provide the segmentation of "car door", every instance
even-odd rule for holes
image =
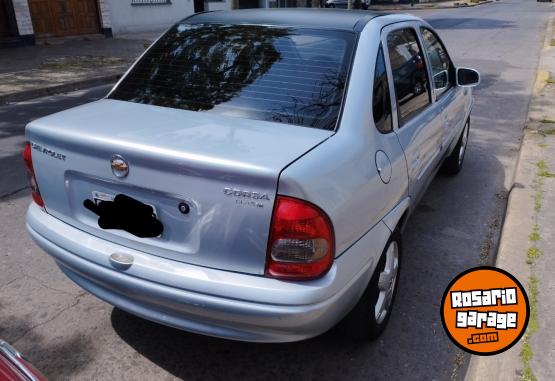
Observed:
[[[414,21],[390,25],[382,30],[382,45],[388,48],[383,50],[386,58],[390,90],[393,95],[393,111],[394,130],[404,151],[406,160],[409,179],[409,193],[417,203],[434,175],[441,158],[441,108],[433,102],[426,60],[417,31],[420,25]]]
[[[427,55],[432,78],[433,78],[432,85],[436,103],[441,107],[442,131],[441,145],[446,149],[459,137],[465,122],[465,104],[464,89],[457,87],[455,78],[456,70],[452,61],[444,45],[436,33],[428,27],[422,26],[420,29],[423,45]]]

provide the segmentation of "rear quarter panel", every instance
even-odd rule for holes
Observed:
[[[340,125],[336,133],[288,167],[281,174],[278,187],[278,194],[301,198],[312,202],[320,207],[329,215],[334,227],[336,243],[336,257],[339,256],[386,216],[396,205],[408,195],[408,183],[405,159],[397,139],[390,139],[380,134],[374,125],[371,108],[374,72],[379,45],[380,25],[369,23],[361,33],[355,55]],[[381,181],[375,163],[375,155],[378,150],[394,153],[390,157],[393,169],[391,180],[386,185]]]

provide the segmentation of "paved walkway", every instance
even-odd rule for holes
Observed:
[[[0,104],[29,99],[53,93],[88,87],[101,83],[114,82],[146,48],[159,33],[145,33],[138,35],[126,35],[119,38],[107,39],[100,36],[93,36],[77,38],[51,39],[35,46],[6,49],[1,50],[0,59]]]

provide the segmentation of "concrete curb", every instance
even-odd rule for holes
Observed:
[[[463,5],[459,6],[441,6],[419,7],[395,7],[379,8],[369,7],[368,11],[369,10],[374,11],[380,11],[401,10],[408,11],[427,10],[446,9],[469,8],[487,4],[494,2],[498,0],[488,0],[483,2],[474,4]]]
[[[527,282],[531,274],[530,266],[526,262],[526,252],[530,244],[528,235],[535,223],[536,213],[534,203],[535,190],[533,185],[535,180],[537,156],[537,146],[534,135],[524,130],[518,159],[509,193],[506,211],[495,266],[506,270],[513,274],[527,288]],[[520,356],[522,348],[522,339],[513,347],[504,353],[493,356],[472,356],[465,377],[466,381],[493,379],[505,380],[518,379],[523,366]],[[540,56],[535,82],[532,93],[532,98],[538,95],[543,88],[540,84],[546,80],[546,71],[542,65],[542,57]],[[548,21],[542,52],[550,45],[554,16],[551,16]]]
[[[0,105],[28,100],[44,96],[58,94],[76,90],[84,89],[105,84],[114,83],[123,75],[121,74],[113,74],[99,77],[95,77],[83,80],[66,83],[58,85],[35,89],[17,92],[5,95],[0,95]]]

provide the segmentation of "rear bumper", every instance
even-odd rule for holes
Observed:
[[[386,224],[380,223],[346,253],[336,260],[330,272],[321,279],[308,282],[288,282],[257,276],[200,267],[151,255],[98,238],[75,228],[51,216],[32,204],[27,212],[27,230],[39,246],[54,258],[64,273],[76,283],[93,294],[111,304],[131,313],[162,324],[197,333],[231,339],[258,342],[285,342],[302,340],[323,333],[336,324],[357,302],[365,288],[378,257],[369,252],[363,241],[388,234]],[[134,259],[133,265],[124,271],[113,266],[109,258],[112,253],[130,253]]]

